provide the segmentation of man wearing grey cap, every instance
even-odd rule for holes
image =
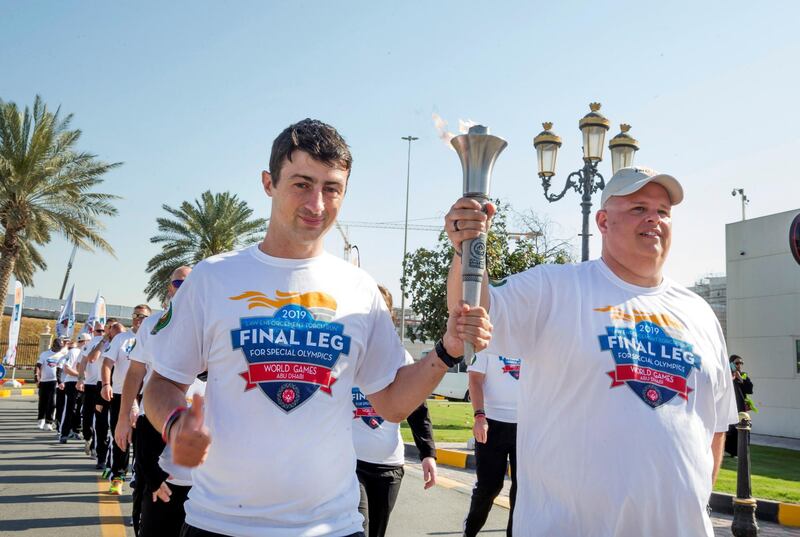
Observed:
[[[661,274],[671,246],[672,208],[683,200],[683,188],[675,178],[640,166],[620,169],[606,185],[595,220],[602,237],[601,258],[574,265],[541,265],[483,288],[482,306],[488,310],[494,328],[488,352],[509,356],[521,356],[517,454],[518,487],[513,530],[514,536],[580,535],[587,537],[658,535],[683,536],[714,535],[706,506],[722,457],[725,431],[737,418],[723,334],[711,309],[699,296]],[[463,240],[474,238],[487,227],[495,208],[489,205],[483,211],[477,202],[463,197],[452,207],[445,220],[446,230],[458,254]],[[448,304],[451,309],[461,301],[460,257],[453,259],[448,285]]]

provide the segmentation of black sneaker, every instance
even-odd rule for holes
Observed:
[[[99,462],[95,464],[95,469],[100,470],[104,470],[105,466],[105,464],[103,463],[99,463]]]
[[[59,443],[62,444],[66,444],[67,442],[67,437],[61,436],[59,439]]]

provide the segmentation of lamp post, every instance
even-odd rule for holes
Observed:
[[[405,340],[405,297],[406,291],[405,287],[406,271],[407,242],[408,224],[409,195],[410,181],[410,168],[411,146],[411,142],[420,139],[410,135],[400,138],[409,142],[408,143],[407,177],[406,192],[405,211],[404,240],[402,266],[401,303],[401,319],[400,336],[401,342]]]
[[[750,443],[751,421],[749,414],[745,412],[739,412],[740,421],[736,426],[738,433],[738,444],[737,491],[736,496],[733,500],[734,515],[731,530],[734,537],[757,537],[759,530],[755,515],[757,504],[751,492],[750,455]]]
[[[552,131],[552,123],[548,122],[543,123],[544,130],[534,138],[533,144],[537,152],[538,173],[541,178],[545,197],[550,202],[560,200],[570,188],[581,194],[582,221],[582,261],[589,260],[589,219],[592,204],[591,195],[605,187],[604,177],[598,172],[597,167],[602,158],[605,136],[610,126],[609,121],[599,112],[601,103],[590,103],[590,112],[580,120],[579,125],[583,138],[583,158],[584,164],[582,168],[568,175],[565,186],[559,194],[549,193],[552,178],[555,174],[558,149],[562,146],[561,138]],[[638,142],[628,133],[631,125],[621,124],[621,131],[608,143],[612,158],[612,173],[623,167],[632,166],[635,152],[639,149]]]
[[[741,197],[742,222],[746,219],[745,210],[746,206],[750,201],[742,188],[734,188],[732,191],[732,196],[736,196],[738,193]]]

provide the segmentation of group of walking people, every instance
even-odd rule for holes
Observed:
[[[272,205],[268,228],[261,243],[206,259],[169,286],[180,287],[164,311],[142,320],[132,346],[102,333],[75,369],[84,389],[84,411],[92,357],[103,355],[95,411],[109,402],[111,414],[117,409],[112,456],[125,453],[133,439],[136,475],[134,523],[146,534],[147,508],[181,504],[181,516],[163,527],[160,534],[187,537],[343,537],[381,534],[396,496],[402,461],[397,424],[407,418],[426,424],[423,403],[449,369],[460,363],[467,342],[484,358],[471,364],[478,479],[463,534],[476,535],[507,465],[511,460],[513,517],[506,532],[517,536],[713,536],[707,505],[722,458],[726,431],[737,419],[732,377],[722,331],[710,307],[699,297],[662,274],[670,250],[673,210],[685,197],[679,180],[643,167],[621,167],[605,185],[595,220],[603,241],[600,259],[572,265],[543,265],[492,283],[485,277],[479,306],[462,302],[461,244],[488,232],[495,207],[466,194],[450,207],[443,222],[454,251],[447,283],[448,320],[433,350],[417,361],[409,360],[377,283],[364,271],[324,251],[323,238],[336,221],[348,188],[354,158],[342,136],[332,126],[309,118],[285,128],[273,142],[268,171],[261,172],[262,186]],[[517,384],[516,412],[511,414],[503,397],[509,377]],[[429,426],[421,426],[422,460],[433,459]],[[124,358],[131,360],[126,375],[110,374]],[[427,483],[435,481],[435,466],[428,460]],[[160,452],[157,472],[145,461]],[[403,520],[392,523],[403,536]]]

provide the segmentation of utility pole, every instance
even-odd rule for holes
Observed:
[[[407,241],[408,223],[409,198],[410,180],[410,169],[411,147],[411,142],[420,139],[411,135],[400,138],[409,142],[408,143],[407,177],[406,192],[405,215],[404,238],[404,242],[402,264],[401,299],[401,319],[400,336],[401,342],[405,340],[405,300],[406,290],[405,286],[406,272]]]

